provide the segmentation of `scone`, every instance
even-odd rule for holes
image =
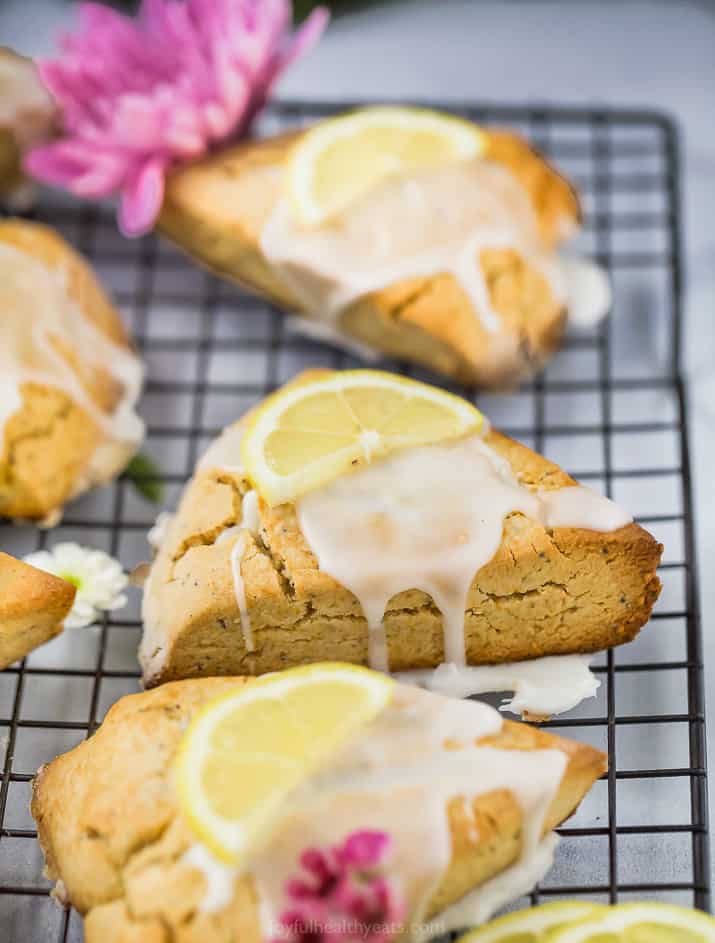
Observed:
[[[477,434],[421,448],[407,448],[298,498],[271,506],[254,488],[241,464],[242,423],[226,429],[200,462],[173,519],[166,523],[145,589],[140,657],[146,686],[180,678],[226,674],[258,674],[308,662],[335,659],[395,671],[434,667],[445,662],[474,665],[514,662],[546,655],[593,652],[632,640],[648,619],[660,587],[656,571],[663,548],[620,507],[578,484],[558,466],[484,424]],[[308,373],[275,397],[298,390],[312,396],[334,384],[376,382],[382,385],[381,402],[386,405],[391,385],[462,407],[468,412],[474,407],[435,388],[372,371]],[[300,454],[314,456],[326,410],[317,404],[310,413],[310,435],[294,443]]]
[[[83,913],[86,943],[234,943],[276,939],[286,904],[299,895],[300,864],[339,846],[358,830],[386,835],[391,843],[382,881],[405,900],[399,919],[405,923],[419,911],[439,933],[461,919],[486,919],[492,908],[529,890],[548,868],[555,847],[550,831],[572,813],[607,764],[600,751],[506,720],[486,705],[442,698],[398,684],[387,708],[323,762],[321,770],[295,789],[272,829],[237,871],[216,860],[185,818],[177,793],[174,761],[190,721],[208,702],[245,684],[246,678],[187,680],[119,700],[93,737],[41,769],[34,783],[32,807],[50,878],[57,881],[57,895]],[[327,911],[318,907],[330,889],[305,891],[316,898],[315,921],[327,918]],[[383,774],[372,782],[375,764]]]
[[[72,584],[15,559],[4,552],[0,552],[0,671],[63,631],[63,621],[71,610],[77,589]]]
[[[579,227],[580,211],[574,188],[519,136],[504,131],[484,130],[485,151],[478,159],[384,181],[332,220],[317,227],[296,222],[287,190],[287,163],[305,132],[237,145],[171,173],[158,226],[173,241],[207,266],[303,316],[294,325],[312,334],[411,361],[466,383],[491,387],[508,387],[531,375],[558,346],[569,306],[608,305],[605,277],[588,268],[588,298],[579,300],[571,290],[583,268],[573,260],[569,265],[557,254],[558,246]]]
[[[142,380],[142,366],[131,345],[119,315],[85,261],[52,229],[23,220],[0,220],[0,294],[3,316],[0,320],[0,516],[53,521],[67,501],[92,486],[109,481],[120,472],[137,449],[143,436],[143,425],[135,411]]]
[[[12,205],[15,209],[25,207],[31,202],[34,186],[25,177],[22,170],[22,157],[28,149],[50,137],[54,130],[56,119],[56,109],[50,96],[42,83],[32,60],[0,45],[0,203]]]

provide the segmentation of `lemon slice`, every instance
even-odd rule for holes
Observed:
[[[273,505],[290,501],[361,465],[400,449],[446,440],[479,431],[484,421],[482,414],[467,401],[432,386],[379,371],[356,370],[333,373],[280,390],[268,398],[253,414],[241,442],[241,458],[245,471],[264,500]]]
[[[424,109],[382,106],[368,108],[321,122],[300,138],[289,156],[286,178],[288,196],[297,218],[306,225],[316,226],[337,215],[357,199],[388,177],[478,157],[486,151],[486,136],[475,124],[455,117]]]
[[[547,943],[551,943],[553,932],[564,926],[593,917],[607,911],[608,907],[587,902],[577,901],[567,901],[546,904],[512,913],[492,921],[484,926],[467,933],[458,939],[456,943]]]
[[[569,926],[562,927],[549,938],[549,943],[715,943],[715,919],[699,911],[661,903],[643,902],[610,907],[585,920]]]
[[[200,711],[186,731],[176,759],[176,781],[180,807],[193,832],[220,860],[240,866],[252,848],[265,839],[276,824],[287,796],[353,734],[376,717],[389,702],[394,682],[381,674],[352,665],[325,663],[293,669],[263,677],[216,699]]]

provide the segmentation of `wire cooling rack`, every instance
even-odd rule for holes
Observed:
[[[574,895],[604,901],[652,898],[709,908],[706,760],[702,676],[685,397],[680,374],[681,292],[677,133],[661,114],[607,110],[469,106],[453,109],[480,122],[510,125],[525,133],[577,183],[584,200],[585,224],[579,247],[611,270],[615,300],[612,318],[595,329],[572,334],[541,376],[511,395],[479,395],[476,400],[498,427],[564,465],[570,472],[627,505],[664,544],[663,591],[651,621],[636,642],[604,655],[596,666],[602,681],[598,696],[549,726],[608,751],[609,770],[565,827],[555,866],[533,899]],[[141,408],[149,426],[145,450],[160,468],[164,485],[163,507],[174,509],[180,489],[208,441],[252,404],[305,366],[359,366],[351,356],[300,337],[280,311],[199,270],[164,242],[151,236],[132,243],[120,238],[108,210],[46,202],[35,215],[55,226],[87,255],[125,313],[147,364],[148,380]],[[81,919],[51,902],[28,807],[31,777],[39,765],[88,736],[117,697],[137,689],[136,651],[140,630],[137,592],[127,608],[91,630],[69,631],[0,675],[0,939],[5,943],[82,940]],[[61,525],[50,532],[1,526],[0,545],[17,556],[66,539],[97,546],[119,557],[127,570],[150,556],[145,534],[158,510],[136,494],[129,481],[122,479],[71,504]],[[311,121],[337,110],[333,105],[283,102],[265,115],[266,133]],[[385,366],[423,377],[422,372],[390,361]]]

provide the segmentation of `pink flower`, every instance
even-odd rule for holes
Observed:
[[[77,196],[94,199],[120,193],[119,225],[126,235],[140,235],[151,228],[162,206],[165,174],[173,165],[195,159],[222,141],[245,134],[283,70],[315,44],[329,18],[325,8],[317,8],[297,32],[290,34],[291,0],[143,0],[136,20],[94,3],[79,4],[80,27],[76,33],[63,38],[61,57],[39,62],[40,75],[62,112],[62,135],[55,141],[32,150],[25,158],[26,171],[43,182],[67,188]]]
[[[286,894],[292,904],[281,914],[280,921],[283,933],[274,943],[336,943],[357,940],[372,943],[385,943],[398,933],[405,915],[405,907],[401,897],[380,870],[390,850],[390,837],[383,831],[357,831],[348,836],[342,845],[324,851],[316,848],[306,849],[299,858],[304,874],[287,881]]]
[[[349,836],[341,847],[335,850],[336,857],[342,866],[363,869],[375,867],[381,863],[389,852],[390,842],[390,837],[387,833],[379,831],[365,831],[354,832]]]

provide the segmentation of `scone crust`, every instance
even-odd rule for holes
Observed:
[[[496,336],[485,329],[466,294],[452,275],[407,279],[359,299],[343,312],[340,325],[344,333],[385,353],[410,360],[466,383],[499,388],[512,386],[533,373],[558,347],[567,314],[544,278],[515,251],[496,249],[482,252],[479,260],[488,285],[492,307],[501,315],[504,327]],[[169,178],[159,227],[170,239],[218,273],[299,312],[300,304],[259,250],[260,233],[277,200],[282,162],[299,134],[290,134],[259,142],[239,145],[193,165],[177,169]],[[545,245],[555,246],[576,228],[581,214],[574,188],[517,134],[488,130],[487,158],[506,166],[522,184],[531,198]]]
[[[0,551],[0,671],[63,631],[63,621],[71,609],[77,589],[68,582],[31,566]]]
[[[83,479],[94,451],[103,440],[103,433],[92,418],[61,389],[28,381],[21,388],[22,406],[6,423],[0,450],[0,517],[44,519],[60,509],[65,502],[89,484]],[[62,267],[67,271],[68,290],[83,312],[112,341],[128,349],[131,345],[119,315],[86,262],[51,228],[23,220],[9,219],[0,221],[0,243],[18,248],[52,268]],[[88,391],[97,405],[108,412],[116,406],[120,393],[113,378],[104,374],[96,374]]]
[[[96,735],[42,769],[34,782],[32,807],[50,878],[61,882],[62,896],[85,915],[86,943],[228,943],[260,940],[256,897],[250,878],[237,879],[232,904],[214,914],[202,913],[198,907],[205,889],[203,877],[181,858],[194,841],[178,810],[170,768],[180,739],[192,714],[210,699],[246,681],[240,677],[176,682],[153,691],[125,697],[113,706]],[[452,863],[430,907],[432,915],[516,860],[521,844],[521,810],[508,789],[482,795],[473,802],[473,820],[457,796],[448,807],[453,846]],[[606,770],[605,758],[600,751],[506,720],[500,733],[481,742],[486,745],[515,750],[558,749],[568,754],[568,765],[545,825],[549,831],[571,814],[595,780]]]
[[[43,141],[53,133],[56,122],[55,107],[37,72],[37,68],[32,59],[22,55],[8,47],[0,46],[0,68],[4,64],[15,77],[10,79],[10,98],[23,86],[26,91],[31,91],[32,102],[20,92],[23,102],[21,106],[15,98],[14,107],[6,108],[2,119],[4,123],[0,128],[0,202],[6,206],[26,208],[31,201],[34,184],[29,181],[23,172],[22,163],[23,153],[30,147]]]
[[[260,508],[261,528],[256,538],[246,534],[241,569],[255,651],[246,651],[231,569],[231,552],[239,533],[228,529],[241,527],[242,497],[251,485],[242,475],[201,465],[190,482],[151,569],[144,600],[144,636],[140,652],[146,687],[181,678],[233,674],[258,674],[308,662],[336,660],[367,664],[369,631],[356,597],[319,568],[299,528],[294,505]],[[494,558],[477,573],[469,593],[465,615],[465,642],[468,664],[485,664],[518,661],[547,655],[597,651],[632,640],[647,621],[661,586],[656,573],[663,547],[635,522],[611,533],[572,528],[548,529],[516,512],[505,519],[502,543]],[[428,594],[413,589],[394,596],[388,605],[384,621],[392,671],[434,667],[444,661],[442,618]],[[493,430],[485,437],[488,444],[509,462],[519,482],[532,490],[552,490],[576,484],[561,468],[517,442]]]

